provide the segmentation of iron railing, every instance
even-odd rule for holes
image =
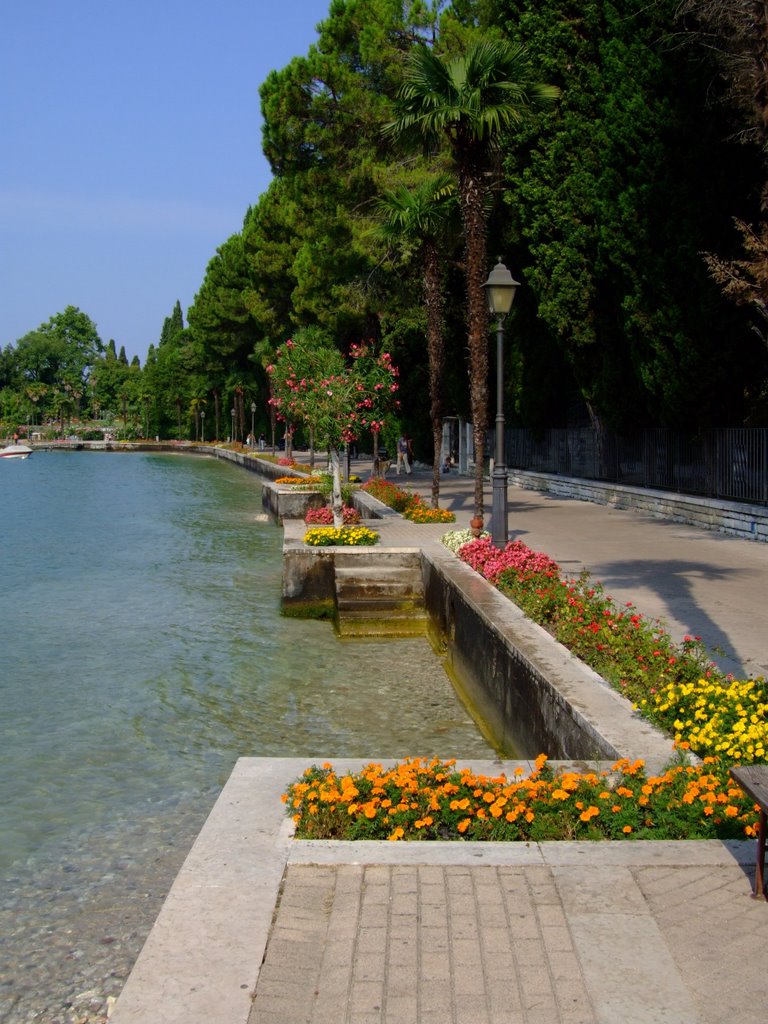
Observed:
[[[622,436],[609,432],[598,432],[590,428],[551,429],[536,433],[527,429],[513,428],[506,431],[507,464],[511,468],[543,472],[752,503],[768,504],[768,428],[718,428],[691,435],[660,428],[645,429],[632,436]]]

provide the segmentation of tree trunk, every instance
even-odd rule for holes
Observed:
[[[341,479],[340,456],[338,448],[332,446],[330,449],[332,472],[332,507],[334,523],[334,527],[339,528],[343,526],[343,502],[341,484]]]
[[[459,169],[459,192],[466,242],[466,273],[470,398],[472,418],[475,465],[474,484],[474,501],[475,515],[484,516],[484,462],[488,400],[488,312],[483,286],[487,276],[486,229],[484,209],[484,187],[480,167],[474,161],[465,159]]]
[[[424,274],[424,286],[427,314],[428,367],[430,398],[430,414],[432,429],[433,448],[432,507],[439,508],[440,482],[440,458],[442,443],[442,383],[444,372],[443,310],[443,295],[441,285],[440,262],[437,246],[433,241],[427,241],[424,246],[425,269]]]
[[[216,387],[213,391],[215,415],[215,438],[217,439],[221,437],[220,426],[220,391]]]

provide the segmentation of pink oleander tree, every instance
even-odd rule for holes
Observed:
[[[376,354],[369,344],[352,345],[349,363],[337,349],[318,345],[299,338],[296,342],[289,340],[277,350],[275,362],[267,367],[272,389],[271,403],[280,417],[290,422],[303,421],[313,430],[316,441],[327,446],[331,460],[333,485],[332,505],[335,527],[343,525],[340,453],[344,446],[370,430],[376,440],[384,424],[387,412],[397,405],[398,371],[387,352]]]

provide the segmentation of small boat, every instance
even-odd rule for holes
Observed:
[[[32,453],[33,449],[23,444],[12,444],[0,449],[0,458],[5,459],[26,459]]]

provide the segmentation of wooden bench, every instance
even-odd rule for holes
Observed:
[[[757,842],[755,883],[753,893],[753,899],[767,899],[765,887],[765,870],[766,836],[767,832],[766,821],[768,810],[768,765],[750,765],[730,768],[730,775],[734,780],[750,797],[754,799],[759,808],[759,824]]]

